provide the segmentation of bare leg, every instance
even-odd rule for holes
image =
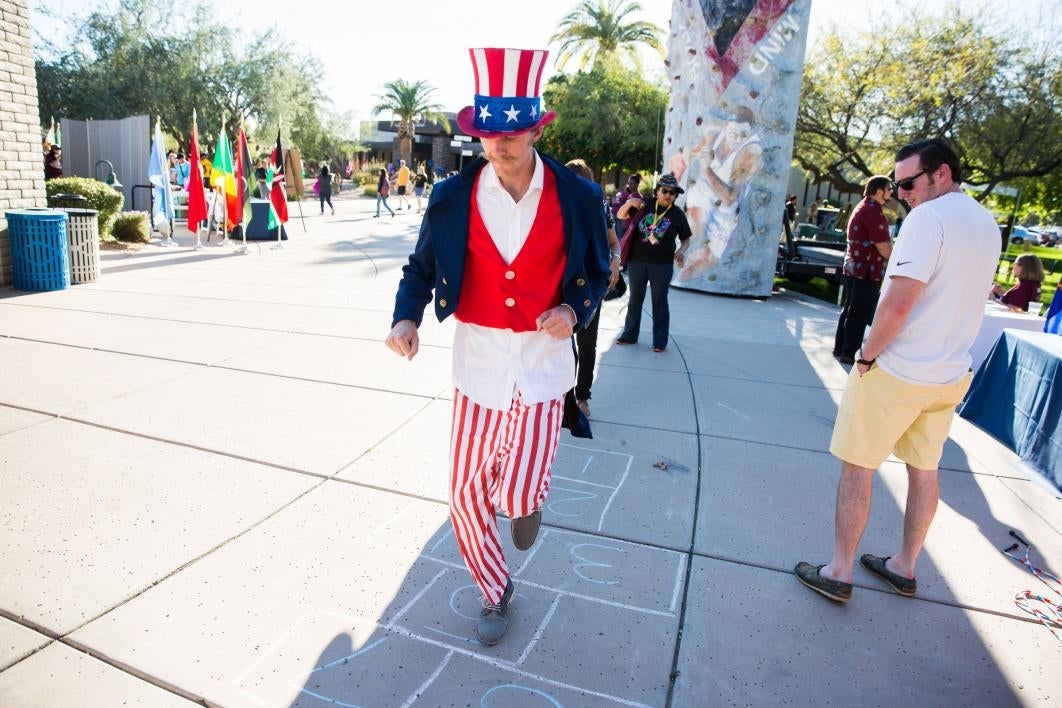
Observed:
[[[875,470],[859,467],[844,461],[837,493],[835,520],[835,549],[831,562],[820,570],[821,576],[848,583],[852,582],[854,559],[857,547],[868,521],[871,504],[873,474]]]
[[[926,470],[907,465],[908,475],[908,491],[904,522],[904,530],[901,551],[886,562],[887,569],[906,578],[914,578],[915,566],[936,511],[939,498],[939,482],[937,470]]]

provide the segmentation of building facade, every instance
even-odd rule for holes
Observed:
[[[0,285],[8,285],[11,281],[11,269],[6,214],[7,210],[46,206],[46,201],[43,175],[43,159],[36,78],[31,42],[28,6],[26,0],[0,0]]]

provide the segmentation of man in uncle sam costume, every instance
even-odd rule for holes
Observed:
[[[576,373],[572,334],[591,320],[607,288],[610,271],[601,189],[533,148],[556,114],[541,109],[540,82],[548,51],[484,48],[470,50],[476,83],[474,103],[457,114],[460,130],[481,139],[484,154],[458,175],[437,184],[431,195],[415,249],[403,271],[387,346],[411,360],[418,352],[418,326],[433,295],[438,320],[456,316],[452,371],[455,389],[451,444],[450,515],[461,554],[485,601],[476,629],[480,642],[495,645],[505,633],[513,590],[495,516],[496,508],[508,515],[515,547],[528,550],[537,536],[563,420],[574,434],[589,438],[589,427],[569,395]]]

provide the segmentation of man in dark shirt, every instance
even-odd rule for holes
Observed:
[[[617,233],[621,238],[626,231],[628,225],[626,219],[620,219],[618,216],[618,211],[626,202],[632,198],[640,198],[639,188],[640,184],[640,175],[636,174],[631,174],[628,178],[624,189],[617,192],[614,197],[611,209],[614,217],[616,217],[616,225]]]
[[[844,278],[844,301],[836,332],[833,355],[839,358],[842,364],[854,365],[855,352],[861,347],[865,329],[872,321],[882,283],[886,263],[892,251],[887,222],[881,207],[891,198],[892,191],[889,177],[875,176],[866,181],[864,198],[855,208],[849,221],[847,233],[847,246],[843,268]]]

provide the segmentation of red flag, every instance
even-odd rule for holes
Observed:
[[[195,114],[193,110],[193,124],[189,150],[190,170],[188,184],[188,200],[187,225],[190,231],[197,233],[201,223],[207,219],[207,207],[205,198],[199,151],[197,143],[198,135]]]
[[[282,149],[280,131],[278,127],[276,144],[272,151],[271,160],[273,167],[273,180],[270,195],[270,199],[278,220],[282,223],[286,223],[288,216],[286,193],[284,185],[284,154]]]
[[[234,166],[238,209],[236,223],[242,223],[245,229],[251,220],[250,186],[249,181],[252,175],[252,168],[249,150],[244,129],[241,123],[237,141],[237,153]]]

